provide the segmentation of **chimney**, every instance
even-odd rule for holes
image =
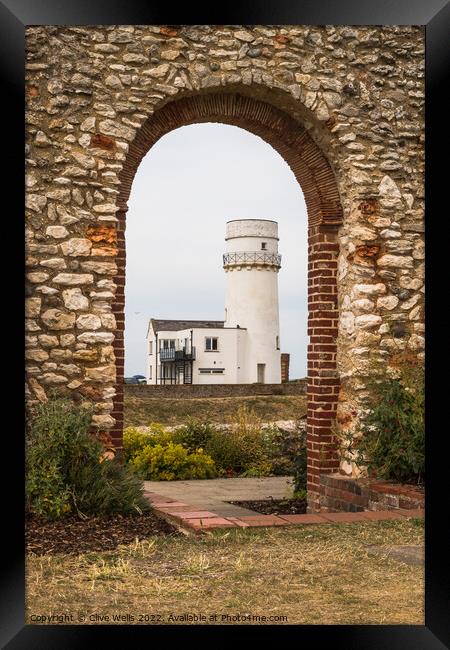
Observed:
[[[281,353],[281,383],[285,383],[289,381],[289,370],[290,354],[288,353]]]

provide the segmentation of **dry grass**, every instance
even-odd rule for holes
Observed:
[[[86,624],[93,623],[91,616],[97,615],[95,622],[114,623],[113,615],[131,615],[127,622],[137,624],[176,624],[171,617],[186,614],[202,614],[208,624],[232,622],[221,619],[222,615],[286,616],[288,624],[424,624],[424,575],[422,566],[412,566],[381,556],[369,554],[365,545],[423,544],[423,523],[419,520],[410,520],[295,527],[291,529],[239,529],[217,531],[201,538],[154,538],[120,548],[114,552],[94,553],[78,556],[30,557],[27,562],[27,622],[32,623],[32,614],[72,614],[76,623],[81,612]],[[250,622],[283,624],[282,619]],[[209,619],[217,613],[217,620]]]
[[[253,410],[255,414],[264,421],[271,421],[296,419],[306,413],[306,399],[303,395],[235,397],[178,399],[139,397],[127,395],[125,386],[124,405],[124,412],[125,426],[146,426],[153,422],[157,422],[167,425],[184,424],[187,417],[193,417],[214,422],[223,422],[233,416],[240,407],[245,405]]]

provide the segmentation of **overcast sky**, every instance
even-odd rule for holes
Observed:
[[[125,376],[145,374],[146,334],[149,318],[224,320],[225,276],[222,265],[226,221],[241,218],[272,219],[279,223],[279,251],[282,255],[282,267],[279,273],[280,332],[281,351],[290,353],[290,378],[306,377],[307,325],[307,213],[302,191],[284,159],[264,140],[240,128],[228,125],[207,123],[187,126],[172,131],[157,142],[144,158],[136,173],[130,196],[126,227],[126,271]]]

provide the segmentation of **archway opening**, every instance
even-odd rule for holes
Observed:
[[[337,259],[338,253],[337,230],[342,220],[342,209],[334,176],[327,159],[302,125],[284,112],[265,102],[235,93],[200,94],[168,103],[144,123],[130,147],[120,179],[118,241],[119,248],[117,286],[114,308],[118,327],[115,343],[117,379],[114,415],[117,422],[111,436],[120,447],[123,424],[124,331],[125,241],[125,219],[131,187],[137,169],[143,157],[162,136],[179,127],[194,123],[215,122],[239,126],[262,138],[279,152],[291,169],[304,193],[308,217],[308,334],[310,338],[308,346],[307,428],[308,464],[307,470],[308,502],[310,511],[318,507],[320,474],[337,470],[339,465],[333,432],[339,388],[339,380],[336,368],[336,344],[338,320],[337,271]]]
[[[304,379],[307,374],[307,210],[301,189],[292,172],[282,157],[262,139],[241,128],[222,124],[204,123],[180,127],[163,136],[147,153],[136,172],[130,196],[126,227],[125,344],[125,377],[130,381],[145,376],[149,383],[163,382],[149,363],[146,336],[150,318],[196,320],[207,319],[219,321],[224,319],[225,275],[222,263],[226,222],[232,219],[274,219],[278,222],[279,250],[282,256],[282,268],[278,276],[280,331],[278,346],[283,354],[289,354],[289,379]]]

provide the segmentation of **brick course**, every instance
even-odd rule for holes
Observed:
[[[320,503],[321,511],[334,512],[344,511],[348,512],[367,511],[406,510],[423,509],[425,505],[425,498],[423,490],[410,485],[389,483],[384,481],[364,478],[349,478],[337,473],[327,475],[323,474],[320,477]]]

